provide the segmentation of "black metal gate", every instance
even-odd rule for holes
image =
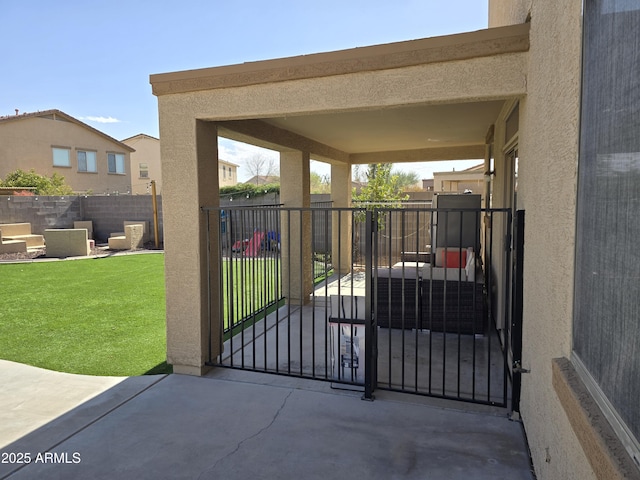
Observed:
[[[377,206],[355,209],[318,208],[288,209],[279,206],[208,208],[210,256],[220,259],[218,271],[209,272],[221,290],[212,294],[211,304],[219,309],[219,322],[212,321],[212,328],[219,329],[219,344],[210,347],[211,364],[322,380],[363,390],[364,398],[372,399],[377,388],[508,407],[510,371],[507,354],[519,332],[512,328],[511,303],[511,211],[507,209],[436,209],[406,205],[401,208]]]
[[[509,236],[505,234],[511,230],[511,212],[507,210],[451,209],[432,209],[422,221],[427,223],[430,234],[429,247],[418,237],[407,231],[407,217],[411,217],[416,231],[420,230],[420,218],[415,210],[376,209],[367,216],[367,237],[371,244],[366,250],[372,264],[365,269],[371,278],[366,295],[371,299],[372,315],[366,330],[374,347],[371,359],[372,385],[365,383],[365,397],[369,397],[376,388],[507,407],[509,391],[509,369],[507,352],[511,335],[499,332],[510,330],[506,318],[500,322],[495,316],[506,314],[511,304],[507,294],[511,264]],[[495,294],[498,289],[504,289],[504,295]],[[437,230],[448,232],[445,236],[437,234]],[[499,301],[504,303],[501,308],[496,308]],[[399,260],[393,255],[399,251]]]

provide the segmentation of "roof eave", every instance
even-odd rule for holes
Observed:
[[[434,63],[464,60],[474,58],[528,51],[529,47],[529,24],[525,23],[458,34],[322,53],[195,70],[150,75],[150,81],[154,95],[160,96],[164,95],[222,88],[229,88],[260,84],[398,68]]]

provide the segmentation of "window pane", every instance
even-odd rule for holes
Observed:
[[[97,172],[97,165],[96,152],[86,152],[87,171],[92,172]]]
[[[637,403],[640,396],[640,295],[640,220],[638,216],[640,209],[640,93],[640,10],[627,8],[632,3],[607,0],[585,1],[584,32],[584,50],[579,173],[574,314],[574,350],[622,419],[636,437],[640,439],[640,410]]]
[[[86,152],[82,151],[78,151],[77,153],[78,171],[85,172],[87,171],[87,161]]]
[[[53,156],[53,166],[63,166],[67,167],[70,166],[70,149],[52,148]]]
[[[109,153],[108,156],[108,172],[111,173],[116,173],[116,158],[115,154]]]
[[[119,173],[125,173],[124,156],[123,154],[116,154],[116,172]]]

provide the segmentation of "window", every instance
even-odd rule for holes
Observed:
[[[145,163],[139,163],[139,177],[142,178],[148,178],[149,176],[148,165]]]
[[[640,136],[638,130],[640,115],[640,34],[640,8],[630,8],[638,3],[624,0],[589,0],[584,3],[583,71],[576,235],[576,256],[573,334],[573,361],[587,373],[582,376],[595,385],[604,398],[594,396],[621,438],[626,431],[638,449],[640,434],[640,410],[637,405],[640,394],[640,350],[637,345],[640,334],[640,316],[638,306],[640,295],[640,251],[637,244],[640,233]]]
[[[125,174],[125,158],[124,154],[112,153],[108,153],[108,172],[114,174]]]
[[[92,151],[85,151],[79,150],[77,152],[78,172],[97,172],[96,152]]]
[[[53,162],[53,166],[60,167],[71,167],[70,160],[70,149],[68,148],[53,147],[52,150]]]

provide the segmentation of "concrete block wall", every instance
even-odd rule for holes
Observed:
[[[124,221],[135,220],[142,220],[147,221],[150,228],[150,237],[153,241],[153,228],[154,222],[152,197],[147,195],[124,196],[89,196],[83,198],[83,220],[93,220],[94,237],[100,242],[106,242],[112,232],[124,232]],[[161,197],[157,197],[158,203],[159,236],[162,243],[162,204]]]
[[[92,220],[93,224],[93,236],[99,242],[106,242],[111,232],[123,232],[125,220],[147,220],[150,228],[150,237],[153,241],[153,205],[151,196],[143,195],[136,196],[124,195],[121,196],[0,196],[0,223],[31,223],[32,233],[37,234],[43,234],[46,229],[61,228],[74,228],[74,221]],[[159,240],[163,242],[162,229],[162,197],[157,197],[158,202]]]
[[[75,196],[0,196],[0,223],[31,223],[32,233],[42,235],[46,229],[57,228],[73,228],[73,222],[81,219],[82,213],[81,197]]]

